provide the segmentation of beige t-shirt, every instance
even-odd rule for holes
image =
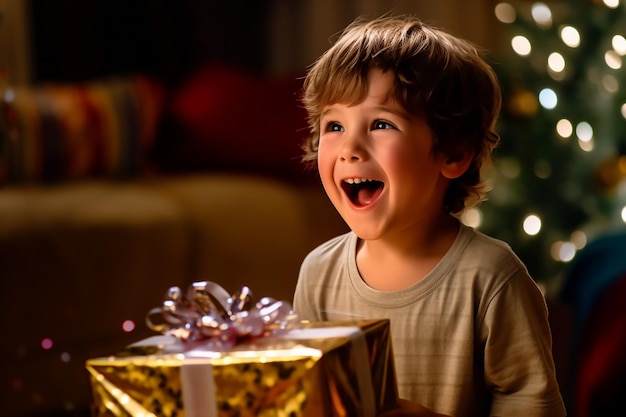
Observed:
[[[437,412],[454,416],[561,417],[566,413],[556,380],[545,299],[521,262],[507,244],[462,225],[459,234],[448,252],[428,275],[410,287],[399,291],[379,291],[371,288],[361,279],[356,263],[357,236],[351,232],[328,241],[311,252],[303,261],[294,299],[294,309],[302,319],[316,321],[389,318],[391,325],[392,340],[400,397],[417,402]]]

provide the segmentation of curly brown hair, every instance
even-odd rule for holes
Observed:
[[[337,41],[309,68],[304,82],[302,100],[307,111],[310,134],[303,146],[304,152],[303,161],[315,166],[320,136],[320,117],[324,107],[334,103],[357,104],[367,96],[368,72],[373,68],[394,72],[395,77],[394,98],[411,114],[424,117],[434,134],[433,152],[443,154],[452,159],[461,157],[469,151],[474,156],[466,172],[452,181],[445,197],[444,206],[449,213],[458,214],[484,200],[489,189],[482,175],[485,168],[490,165],[493,150],[501,140],[494,129],[501,105],[500,86],[493,70],[480,55],[481,51],[472,43],[425,24],[414,16],[385,16],[370,21],[357,19],[343,31]]]

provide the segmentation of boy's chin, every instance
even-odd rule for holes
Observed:
[[[354,225],[349,222],[347,222],[349,228],[359,239],[364,240],[375,240],[379,239],[384,236],[384,235],[380,229],[375,227],[359,225]]]

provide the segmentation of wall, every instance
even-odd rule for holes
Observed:
[[[22,0],[4,0],[0,2],[0,69],[8,71],[10,82],[26,83],[31,77],[31,67],[30,46],[29,26],[27,2]]]
[[[225,59],[255,71],[274,72],[300,71],[312,62],[328,47],[333,36],[358,16],[378,16],[389,12],[415,14],[427,22],[470,40],[488,49],[496,49],[498,26],[493,15],[494,0],[268,0],[258,1],[240,0],[218,1],[178,0],[127,0],[122,4],[105,0],[1,0],[0,8],[0,68],[8,65],[13,83],[48,81],[70,81],[97,77],[117,72],[148,70],[169,79],[176,80],[200,62],[211,59]]]
[[[270,63],[272,71],[282,72],[305,67],[318,57],[329,45],[333,37],[355,18],[360,16],[375,17],[391,12],[396,13],[413,14],[420,17],[423,21],[470,40],[489,50],[494,50],[500,47],[497,43],[497,33],[498,27],[493,11],[497,0],[355,0],[277,0],[271,2],[270,45]]]

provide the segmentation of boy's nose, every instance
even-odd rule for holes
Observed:
[[[344,137],[344,141],[339,155],[341,160],[347,162],[353,162],[362,161],[366,159],[366,152],[360,140],[359,135],[352,134],[348,134]]]

